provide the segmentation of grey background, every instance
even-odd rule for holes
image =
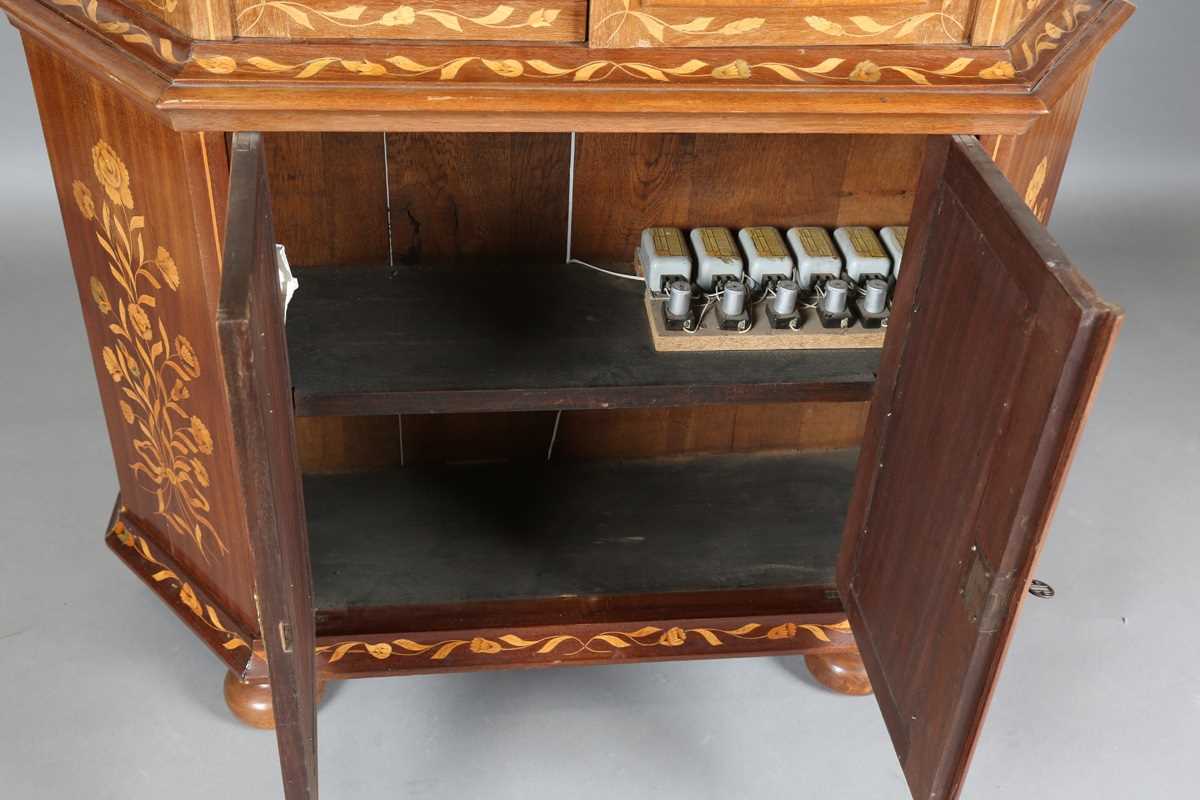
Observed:
[[[1051,229],[1104,296],[1125,306],[1129,317],[1083,441],[1038,572],[1060,590],[1057,600],[1027,604],[966,784],[965,798],[1194,798],[1200,781],[1200,636],[1198,488],[1200,363],[1193,344],[1200,335],[1200,179],[1196,37],[1200,31],[1200,5],[1192,0],[1148,0],[1100,61]],[[50,176],[18,36],[5,25],[0,36],[0,377],[0,796],[7,798],[149,798],[276,797],[280,791],[273,736],[240,727],[226,713],[219,693],[223,669],[100,544],[115,489],[111,460]],[[799,659],[746,660],[362,681],[334,686],[320,714],[323,797],[508,798],[902,798],[906,790],[874,700],[838,697],[812,686]]]

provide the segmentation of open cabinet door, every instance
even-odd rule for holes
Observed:
[[[914,798],[957,797],[1014,623],[1096,385],[1122,315],[1095,295],[972,137],[931,137],[858,469],[837,578],[858,645]]]
[[[227,233],[218,316],[218,326],[253,558],[260,623],[266,650],[286,800],[316,800],[316,753],[314,621],[305,511],[294,436],[290,378],[284,327],[284,306],[278,278],[274,236],[261,138],[258,134],[240,133],[233,136]]]

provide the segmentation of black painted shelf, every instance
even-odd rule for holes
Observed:
[[[298,416],[582,409],[736,403],[869,399],[879,361],[879,349],[706,353],[656,353],[651,342],[638,282],[610,277],[580,266],[558,264],[503,270],[370,266],[311,267],[296,270],[301,285],[288,311],[287,335]]]
[[[306,476],[304,482],[316,608],[321,611],[688,592],[833,586],[843,525],[853,484],[857,449],[807,453],[724,455],[618,461],[484,464]]]

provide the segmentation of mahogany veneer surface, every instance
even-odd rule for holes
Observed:
[[[305,494],[317,610],[545,598],[779,587],[831,586],[857,455],[855,448],[821,453],[723,456],[572,463],[462,465],[305,477]]]

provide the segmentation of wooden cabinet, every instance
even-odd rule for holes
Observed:
[[[299,619],[317,619],[316,668],[335,676],[766,652],[775,641],[818,658],[841,628],[826,615],[840,597],[915,797],[955,796],[1058,492],[1121,313],[1097,298],[972,137],[931,137],[924,152],[909,245],[855,468],[853,451],[691,456],[690,460],[597,461],[416,467],[300,478],[286,397],[296,383],[298,410],[342,413],[469,413],[704,404],[718,401],[862,396],[860,380],[874,372],[859,353],[654,355],[618,315],[612,333],[580,337],[550,308],[554,297],[532,303],[535,320],[505,323],[501,305],[474,329],[418,310],[453,291],[457,278],[416,270],[333,268],[339,275],[300,274],[307,297],[291,311],[292,380],[279,368],[287,364],[259,135],[239,134],[234,140],[230,217],[219,321],[240,461],[265,548],[283,558],[259,579],[278,599],[263,602],[272,685],[302,717],[277,723],[282,749],[309,766],[289,771],[297,780],[310,774],[314,709],[311,647],[281,648],[274,627],[294,631]],[[583,273],[554,280],[558,290],[577,297],[576,277],[591,288],[585,318],[604,319],[638,303],[615,279]],[[529,269],[525,281],[546,280],[550,266]],[[305,587],[310,553],[315,588]]]
[[[237,715],[276,728],[288,800],[316,797],[316,706],[325,680],[434,672],[802,653],[818,680],[839,692],[875,693],[914,797],[957,797],[1044,534],[1122,314],[1098,297],[1044,230],[1096,55],[1131,12],[1122,0],[940,2],[632,3],[493,7],[392,6],[272,3],[166,11],[151,3],[0,1],[23,32],[121,488],[106,543],[230,670],[225,695]],[[657,353],[651,344],[631,254],[643,226],[910,226],[883,349]],[[285,309],[277,278],[276,242],[289,251],[302,288]],[[749,16],[788,24],[746,26],[744,42],[719,30]]]

